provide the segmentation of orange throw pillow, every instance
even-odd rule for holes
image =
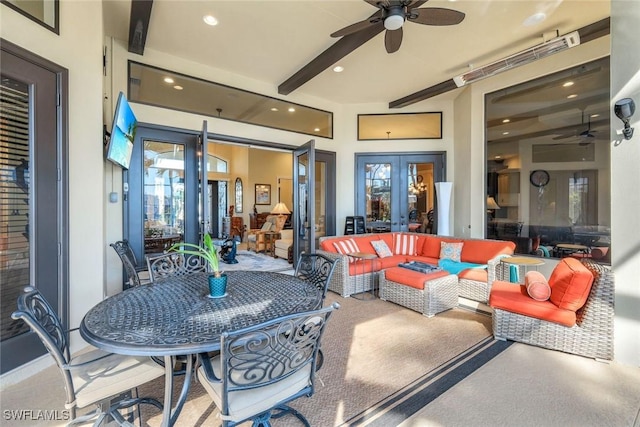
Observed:
[[[539,301],[545,301],[549,299],[551,295],[551,289],[548,283],[543,274],[537,271],[528,271],[525,276],[525,282],[524,282],[528,295],[533,299]]]
[[[578,260],[570,257],[562,259],[554,269],[549,280],[551,291],[550,301],[560,308],[575,311],[581,308],[585,303],[589,295],[594,278],[592,273]]]

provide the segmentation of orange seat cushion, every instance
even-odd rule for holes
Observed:
[[[349,264],[349,275],[351,276],[360,275],[368,273],[375,272],[380,270],[380,259],[358,259],[354,258],[354,261]]]
[[[473,280],[473,281],[484,282],[486,283],[488,280],[488,273],[486,269],[482,268],[470,268],[461,271],[457,274],[460,279]]]
[[[405,268],[399,267],[395,267],[385,270],[385,276],[386,280],[412,287],[420,290],[424,289],[424,284],[425,282],[450,275],[445,271],[439,271],[431,273],[423,273]]]
[[[571,310],[560,308],[550,301],[537,301],[528,296],[525,286],[502,281],[494,281],[492,287],[489,300],[489,304],[491,307],[555,323],[570,327],[576,325],[576,312]]]
[[[594,279],[593,275],[579,260],[569,257],[562,259],[554,269],[548,282],[551,289],[550,301],[561,309],[576,311],[584,305],[588,297]]]

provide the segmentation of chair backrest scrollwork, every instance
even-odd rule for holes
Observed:
[[[185,256],[184,254],[173,252],[167,252],[169,253],[147,258],[148,268],[150,281],[153,282],[159,279],[174,276],[183,276],[201,272],[206,272],[208,269],[208,265],[204,259],[198,256]]]
[[[294,276],[301,278],[315,285],[322,293],[322,301],[325,298],[328,286],[334,271],[337,259],[331,259],[324,255],[313,253],[315,254],[302,253],[299,257],[294,274]]]

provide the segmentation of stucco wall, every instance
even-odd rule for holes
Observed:
[[[69,238],[70,326],[77,327],[86,311],[102,299],[104,255],[106,250],[104,212],[105,201],[103,192],[104,168],[102,125],[102,10],[100,1],[74,2],[72,7],[64,2],[60,8],[60,35],[55,34],[5,6],[1,6],[0,21],[0,37],[49,60],[69,70]],[[72,337],[72,348],[76,349],[81,342],[77,337]]]

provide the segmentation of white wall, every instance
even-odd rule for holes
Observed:
[[[105,201],[103,189],[104,169],[102,134],[102,8],[100,2],[63,2],[60,8],[60,35],[55,34],[5,6],[0,6],[0,37],[49,60],[69,70],[69,215],[70,327],[78,326],[87,310],[102,299],[104,254],[106,249],[104,233],[104,209]],[[82,341],[72,336],[72,348],[76,348]]]
[[[611,51],[611,90],[612,106],[611,110],[612,148],[611,178],[612,216],[612,267],[615,274],[616,297],[615,302],[615,359],[620,362],[640,367],[640,178],[638,164],[640,157],[640,52],[637,35],[640,24],[640,1],[631,1],[613,0],[611,11],[612,42]],[[623,125],[613,112],[613,105],[618,99],[631,97],[635,101],[637,109],[631,121],[631,126],[636,128],[632,140],[625,140],[615,131],[620,131]]]

